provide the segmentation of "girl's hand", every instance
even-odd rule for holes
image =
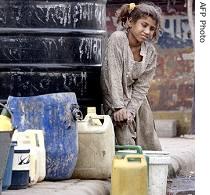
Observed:
[[[113,117],[116,122],[123,122],[132,123],[132,122],[134,119],[134,117],[132,113],[130,112],[125,108],[122,108],[118,110],[113,113]]]
[[[122,122],[127,120],[128,118],[127,113],[127,109],[126,108],[122,108],[118,110],[113,113],[113,117],[116,122]]]
[[[131,112],[127,111],[127,124],[132,124],[132,123],[134,120],[134,116]]]

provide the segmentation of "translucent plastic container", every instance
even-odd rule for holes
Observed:
[[[93,113],[86,114],[85,120],[77,121],[77,125],[79,141],[79,152],[76,167],[73,173],[73,178],[90,179],[105,179],[111,176],[112,160],[114,156],[115,150],[115,145],[114,130],[111,118],[107,115],[97,115]]]
[[[14,134],[13,135],[13,140],[17,140],[19,146],[24,145],[26,145],[30,150],[30,169],[29,173],[30,177],[30,185],[32,185],[38,182],[38,181],[42,181],[45,177],[46,173],[46,154],[44,144],[44,137],[43,130],[30,129],[23,132],[22,132],[15,130]]]
[[[32,129],[28,129],[24,132],[30,137],[31,143],[34,147],[36,147],[38,155],[37,164],[38,162],[38,182],[43,181],[46,175],[46,152],[44,142],[44,131],[42,130]]]
[[[149,151],[143,150],[143,154],[149,157],[149,190],[148,195],[166,195],[167,182],[168,170],[168,166],[170,163],[170,157],[168,152],[164,151]]]

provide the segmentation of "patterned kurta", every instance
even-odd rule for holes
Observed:
[[[135,116],[135,120],[132,125],[125,124],[122,126],[115,125],[115,131],[116,141],[120,144],[136,144],[141,145],[144,149],[161,150],[161,147],[154,127],[154,123],[151,110],[146,96],[152,79],[155,73],[157,55],[154,46],[149,42],[145,42],[141,44],[140,54],[143,58],[141,62],[138,62],[134,60],[133,54],[129,45],[128,39],[125,31],[116,31],[109,37],[105,55],[105,59],[102,67],[101,78],[104,102],[104,112],[111,115],[116,109],[125,108]]]

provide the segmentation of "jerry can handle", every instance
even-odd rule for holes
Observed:
[[[102,115],[98,115],[94,116],[90,116],[89,118],[92,119],[99,119],[104,120],[106,118]]]
[[[102,125],[107,124],[109,120],[110,122],[111,120],[111,119],[109,115],[95,115],[93,116],[89,116],[89,120],[93,120],[97,119],[100,120],[101,124]]]
[[[134,154],[128,154],[130,155],[126,155],[124,159],[126,162],[143,162],[141,161],[145,158],[143,157],[145,156],[141,155],[136,154],[138,155]]]
[[[100,120],[101,125],[105,124],[106,122],[107,124],[107,117],[105,117],[102,115],[97,115],[95,116],[89,116],[89,120],[91,121],[96,120]],[[91,124],[91,123],[90,122],[90,124]]]
[[[142,154],[142,147],[138,145],[115,145],[115,151],[122,150],[136,150],[137,152],[137,154]]]

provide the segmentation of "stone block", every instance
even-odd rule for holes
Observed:
[[[166,138],[175,137],[177,134],[177,124],[176,120],[170,119],[165,120],[165,119],[163,120],[155,120],[155,125],[158,137],[168,137]]]

